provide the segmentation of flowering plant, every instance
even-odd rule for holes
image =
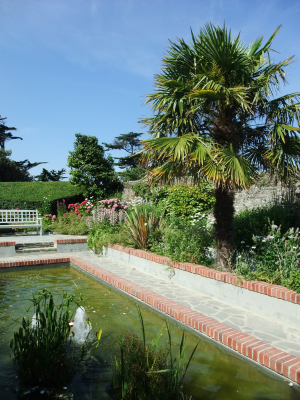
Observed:
[[[54,227],[54,222],[56,219],[56,215],[49,214],[45,214],[43,220],[43,226],[44,226],[43,230],[48,231],[52,231]]]
[[[60,217],[66,213],[67,212],[67,208],[65,203],[65,199],[63,199],[62,202],[57,201],[57,216]]]
[[[253,236],[254,246],[247,246],[249,251],[244,251],[236,257],[236,272],[251,279],[256,279],[289,287],[300,292],[300,246],[299,229],[290,228],[285,234],[281,233],[281,229],[276,225],[272,224],[268,236]]]
[[[93,204],[90,200],[86,199],[84,201],[79,204],[80,203],[70,204],[68,205],[68,209],[72,212],[79,216],[88,216],[90,215],[94,205]]]
[[[128,208],[128,207],[123,204],[119,199],[114,198],[112,199],[106,200],[102,200],[98,203],[100,203],[100,208],[105,209],[110,209],[114,211],[125,210]]]

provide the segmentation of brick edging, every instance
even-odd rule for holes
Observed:
[[[82,243],[86,243],[87,241],[87,239],[85,238],[75,238],[71,239],[55,239],[55,243],[58,244],[65,244]]]
[[[0,241],[0,247],[4,247],[15,246],[16,244],[16,242],[14,241]]]
[[[61,256],[52,256],[54,257],[37,258],[25,259],[21,260],[1,261],[0,262],[0,268],[5,268],[18,267],[27,266],[38,265],[49,264],[66,263],[70,262],[70,258],[68,255],[67,257]]]
[[[199,312],[192,310],[143,287],[93,264],[79,257],[67,256],[50,257],[7,261],[0,261],[0,268],[62,263],[69,262],[132,296],[166,314],[167,314],[201,333],[224,345],[269,369],[280,374],[293,381],[300,384],[300,359],[274,347],[260,340],[229,327]]]
[[[191,263],[185,263],[173,262],[169,257],[161,256],[146,251],[124,247],[120,245],[111,245],[107,247],[117,250],[139,257],[165,265],[171,266],[176,269],[178,269],[208,278],[244,288],[248,290],[294,303],[296,304],[300,304],[300,293],[278,285],[271,284],[260,281],[247,281],[242,277],[233,273],[218,271],[212,268],[207,267]]]

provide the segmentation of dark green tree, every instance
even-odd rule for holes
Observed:
[[[139,138],[143,135],[142,133],[128,132],[130,133],[118,135],[111,144],[103,142],[102,143],[105,147],[105,151],[112,150],[123,150],[130,155],[123,157],[114,157],[113,156],[114,160],[118,160],[114,165],[124,171],[118,172],[119,177],[124,181],[135,180],[140,179],[142,175],[145,171],[143,166],[140,160],[140,156],[136,154],[141,148],[140,140]]]
[[[23,140],[21,137],[13,136],[14,135],[10,132],[8,131],[14,131],[18,130],[14,127],[7,127],[4,121],[8,118],[1,118],[1,115],[0,117],[0,148],[4,150],[5,150],[5,142],[9,140],[15,139],[19,139]]]
[[[0,182],[13,182],[32,181],[32,177],[30,175],[28,171],[23,168],[14,161],[9,158],[10,154],[11,156],[11,151],[6,151],[1,148],[0,151]]]
[[[69,152],[68,161],[68,165],[71,169],[70,173],[71,177],[70,181],[73,184],[84,186],[85,190],[84,196],[93,196],[99,198],[108,196],[116,191],[121,190],[122,186],[113,168],[114,162],[112,156],[105,157],[105,152],[103,146],[99,145],[97,137],[84,135],[77,132],[75,135],[76,139],[74,143],[74,151]]]
[[[66,170],[64,168],[60,170],[54,170],[48,171],[47,169],[43,168],[42,172],[34,178],[38,181],[42,182],[55,181],[59,181],[65,179],[64,175],[66,172]]]

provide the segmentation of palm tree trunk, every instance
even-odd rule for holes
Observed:
[[[221,268],[222,270],[227,271],[230,269],[230,257],[233,247],[233,238],[234,230],[233,226],[234,206],[234,191],[231,189],[223,188],[219,186],[216,186],[214,191],[215,197],[215,201],[214,212],[215,222],[216,252],[216,258],[215,263],[217,268]]]

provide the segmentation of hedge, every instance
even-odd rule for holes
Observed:
[[[52,214],[56,214],[57,208],[57,201],[65,200],[67,204],[71,203],[80,202],[84,199],[83,193],[84,189],[78,186],[71,185],[71,183],[58,181],[59,182],[0,182],[0,209],[16,209],[14,208],[29,210],[38,209],[41,214],[51,213]]]

